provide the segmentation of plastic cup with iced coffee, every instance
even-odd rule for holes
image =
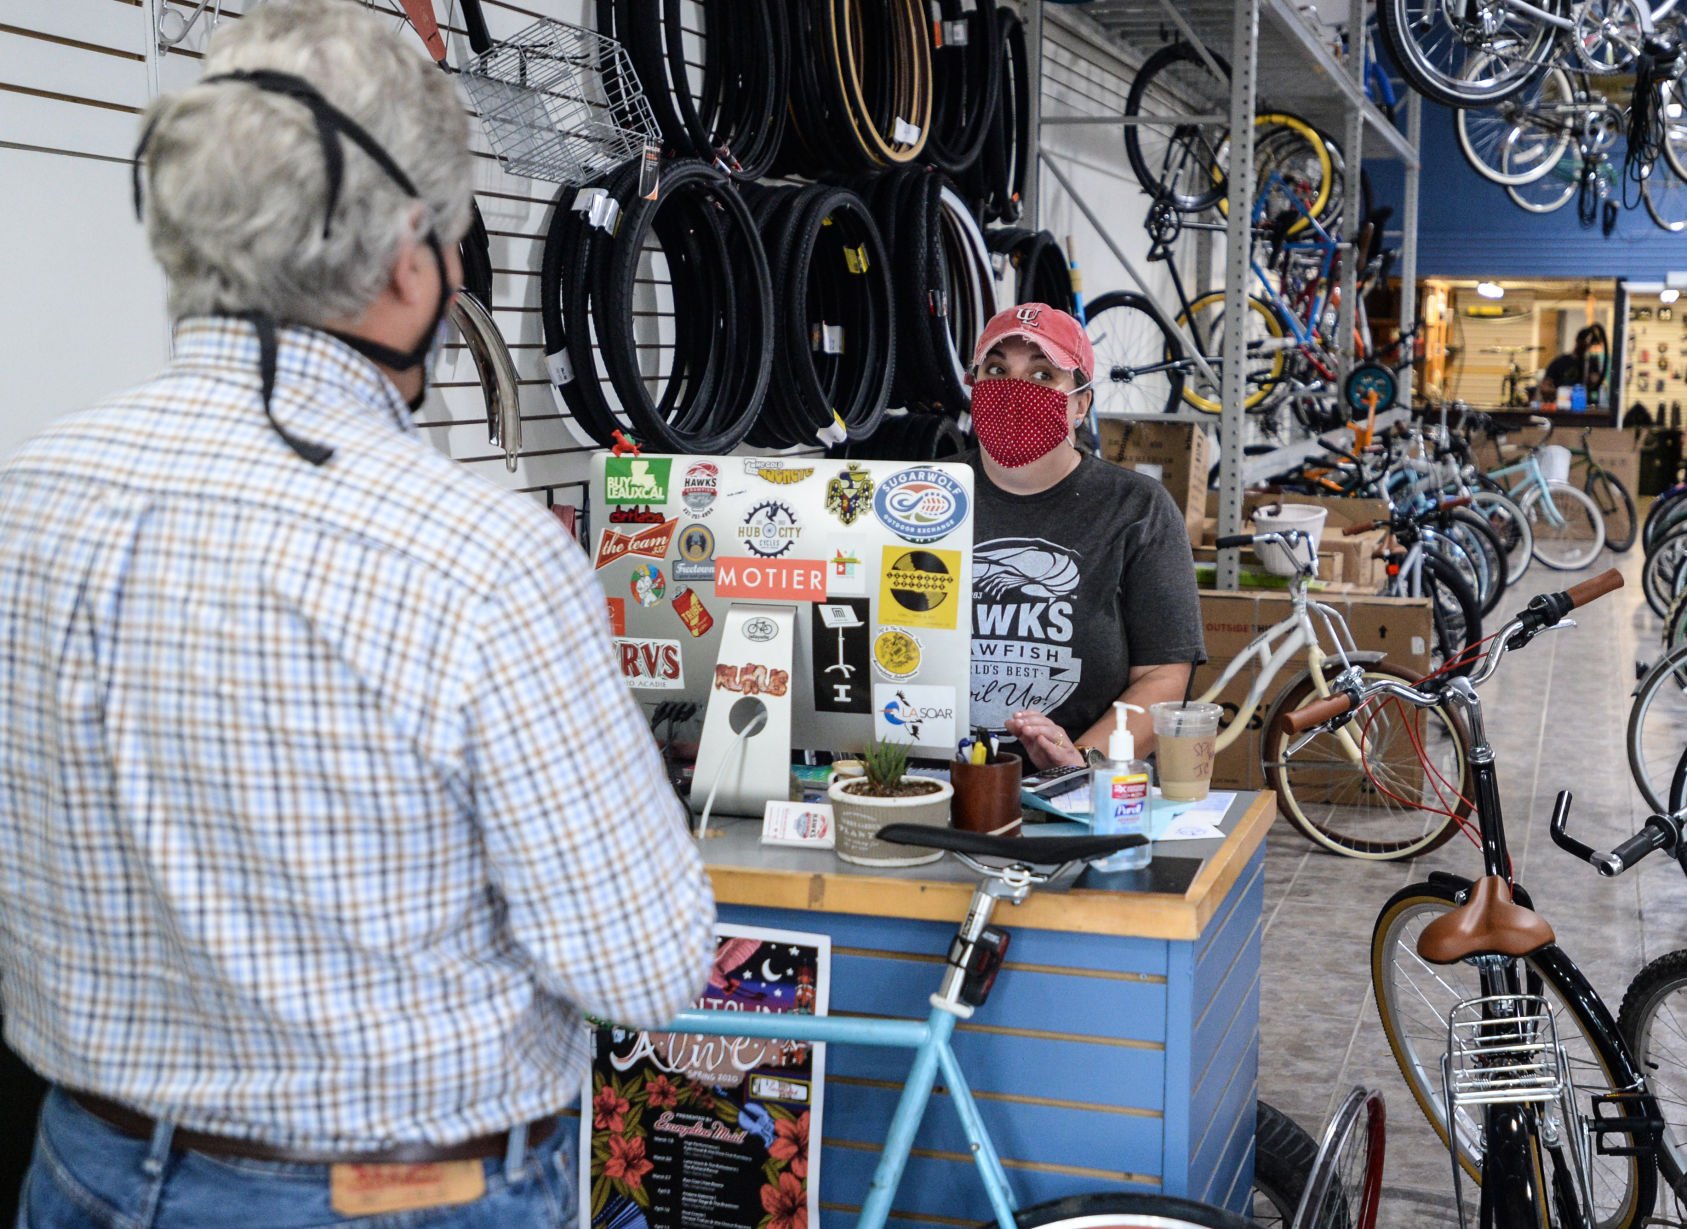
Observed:
[[[1168,801],[1179,802],[1202,800],[1208,795],[1214,764],[1215,746],[1221,709],[1217,704],[1162,702],[1149,706],[1156,739],[1156,757],[1161,797]]]

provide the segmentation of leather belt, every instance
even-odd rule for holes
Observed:
[[[321,1165],[344,1164],[426,1164],[435,1162],[503,1158],[507,1153],[509,1131],[480,1136],[446,1145],[420,1143],[404,1144],[378,1151],[359,1153],[332,1153],[287,1147],[177,1128],[171,1139],[175,1150],[268,1162]],[[149,1140],[157,1127],[157,1121],[124,1105],[91,1094],[65,1089],[66,1095],[79,1106],[127,1136]],[[560,1121],[554,1115],[536,1120],[527,1126],[530,1146],[545,1141]]]

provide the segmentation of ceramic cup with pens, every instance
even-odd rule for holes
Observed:
[[[954,795],[951,805],[951,825],[957,828],[989,835],[1006,837],[1018,835],[1021,831],[1022,813],[1020,798],[1022,763],[1020,756],[1007,753],[990,754],[982,764],[958,759],[949,765]]]
[[[1218,723],[1222,710],[1216,704],[1164,702],[1151,705],[1150,709],[1156,740],[1156,764],[1162,798],[1171,801],[1194,801],[1204,799],[1208,794],[1213,770]]]

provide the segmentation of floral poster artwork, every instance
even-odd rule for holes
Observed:
[[[824,1047],[790,1041],[651,1033],[600,1025],[593,1028],[591,1081],[582,1101],[581,1191],[593,1229],[805,1229],[818,1224],[818,1177]],[[830,946],[829,936],[720,925],[708,987],[696,1006],[726,1011],[825,1014],[827,1002]]]

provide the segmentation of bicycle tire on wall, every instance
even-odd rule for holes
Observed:
[[[1094,374],[1096,412],[1104,418],[1110,412],[1176,412],[1184,397],[1184,375],[1175,368],[1138,377],[1134,374],[1137,367],[1183,358],[1182,339],[1160,317],[1147,298],[1133,291],[1113,291],[1100,296],[1086,304],[1086,329],[1097,356],[1097,370]]]
[[[1214,206],[1225,194],[1227,183],[1218,153],[1227,124],[1191,125],[1173,122],[1162,125],[1125,125],[1124,142],[1128,161],[1143,190],[1153,197],[1167,199],[1181,212],[1198,212]],[[1166,45],[1149,56],[1133,78],[1124,113],[1132,117],[1185,111],[1193,82],[1206,87],[1200,93],[1225,100],[1229,95],[1229,67],[1224,59],[1214,54],[1211,61],[1223,72],[1220,79],[1192,45],[1179,42]],[[1161,126],[1169,130],[1166,153],[1155,158],[1155,136],[1145,141],[1143,132],[1156,133]],[[1166,79],[1185,78],[1169,86]],[[1156,95],[1156,87],[1169,97],[1162,98]]]

